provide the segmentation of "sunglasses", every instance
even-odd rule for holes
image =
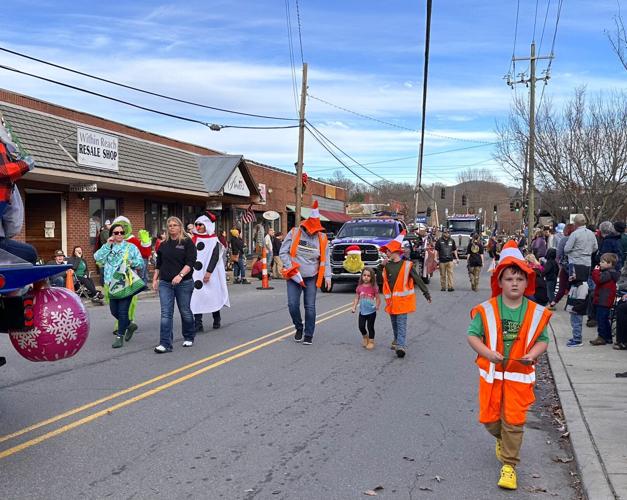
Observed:
[[[201,227],[205,225],[202,223],[195,223],[196,228],[197,227]]]
[[[113,231],[112,234],[115,235],[123,235],[124,233],[124,231]]]

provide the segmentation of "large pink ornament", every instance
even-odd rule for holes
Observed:
[[[25,358],[31,361],[55,361],[73,356],[80,350],[86,341],[89,331],[89,318],[86,310],[79,298],[74,292],[64,288],[42,288],[34,292],[32,309],[34,320],[34,325],[28,329],[9,332],[11,341],[16,350]]]

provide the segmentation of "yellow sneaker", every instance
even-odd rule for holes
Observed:
[[[501,470],[500,478],[497,484],[500,488],[511,490],[517,489],[517,479],[515,470],[513,466],[506,464],[504,464]]]
[[[502,440],[500,439],[496,439],[495,453],[496,457],[499,462],[503,463],[502,454]]]

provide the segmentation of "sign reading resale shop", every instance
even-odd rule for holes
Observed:
[[[87,129],[77,128],[77,160],[78,164],[108,170],[118,171],[118,137]]]

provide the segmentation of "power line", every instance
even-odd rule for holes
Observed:
[[[554,57],[554,50],[558,28],[561,15],[561,11],[563,3],[563,0],[559,0],[556,15],[556,19],[554,31],[552,39],[550,54],[551,57],[545,71],[546,75],[549,76],[552,64]],[[545,84],[542,89],[541,95],[538,106],[538,112],[542,104],[545,91],[546,87],[546,79]]]
[[[417,133],[419,130],[407,127],[383,120],[358,112],[354,111],[342,106],[330,102],[326,100],[310,94],[308,93],[308,97],[328,105],[335,108],[365,119],[366,119],[385,125],[399,129]],[[481,143],[487,143],[488,141],[458,138],[456,137],[425,131],[425,134],[437,137],[464,142]]]
[[[0,47],[0,51],[53,67],[89,78],[120,87],[145,94],[176,102],[198,107],[226,113],[252,117],[276,120],[296,121],[296,118],[279,117],[249,113],[211,106],[166,95],[146,90],[80,71],[72,68],[51,62],[22,53],[2,47]]]
[[[536,0],[535,14],[534,19],[534,23],[533,32],[532,41],[535,42],[536,28],[537,20],[537,16],[538,10],[539,0]]]
[[[200,124],[217,131],[223,128],[258,129],[270,129],[293,128],[297,128],[299,125],[281,126],[271,126],[267,127],[226,125],[216,124],[212,124],[196,119],[162,111],[140,105],[117,98],[58,81],[3,65],[0,65],[0,69],[2,69],[24,75],[84,93],[127,105],[142,110],[180,120]]]
[[[285,0],[286,14],[286,20],[290,61],[292,77],[291,79],[292,81],[293,94],[294,102],[296,113],[299,111],[298,106],[298,96],[294,54],[291,21],[291,17],[289,4],[289,0]]]
[[[301,63],[304,64],[303,45],[302,41],[301,26],[301,22],[299,5],[299,1],[295,0],[297,13],[298,29],[299,41],[300,47]]]
[[[538,48],[538,53],[541,53],[541,49],[545,32],[546,25],[551,2],[551,0],[548,0],[547,3],[547,8],[546,8],[542,31],[540,41]]]

